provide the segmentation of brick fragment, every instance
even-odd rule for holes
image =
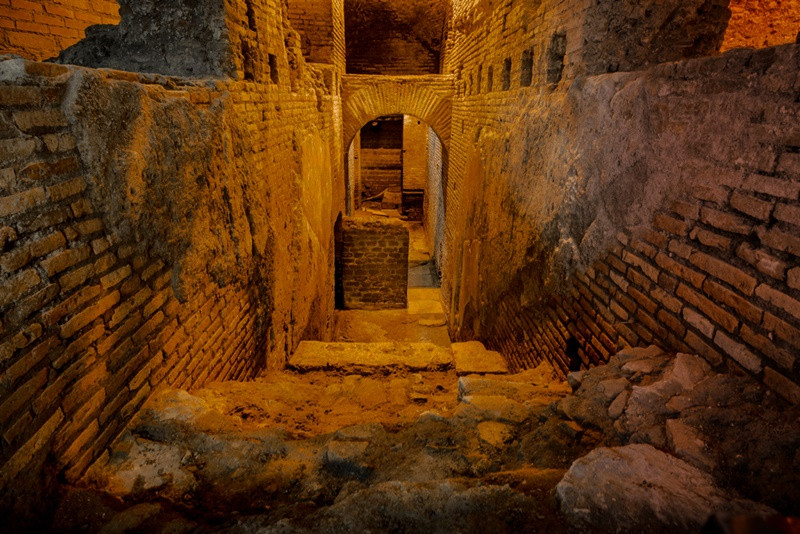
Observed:
[[[800,404],[800,387],[785,376],[769,367],[766,367],[764,371],[764,381],[765,385],[773,390],[786,400],[795,405]]]
[[[74,249],[66,249],[59,252],[52,256],[45,259],[40,262],[42,266],[50,277],[57,274],[89,258],[91,251],[89,245]]]
[[[742,243],[737,251],[737,256],[755,267],[760,272],[778,280],[783,280],[787,267],[785,262],[763,250],[756,249],[747,243]]]
[[[701,252],[697,252],[688,259],[692,264],[711,275],[730,284],[747,295],[752,295],[757,282],[755,278],[735,267],[717,258]]]
[[[708,207],[704,207],[701,212],[701,219],[704,223],[724,231],[745,235],[750,234],[753,229],[752,225],[742,218],[724,211],[713,209]]]
[[[103,298],[93,305],[88,307],[73,317],[62,326],[60,333],[62,339],[70,338],[80,330],[111,309],[121,299],[118,290]]]
[[[714,340],[715,344],[721,348],[726,354],[745,368],[750,371],[757,374],[761,372],[762,368],[762,363],[760,359],[743,345],[735,341],[720,331],[717,331]]]
[[[738,211],[756,219],[768,222],[773,206],[772,202],[762,200],[757,198],[737,191],[731,196],[730,203],[732,207]]]
[[[45,202],[47,197],[43,188],[38,187],[26,191],[4,197],[0,197],[0,217],[6,217],[22,213]]]
[[[770,286],[766,284],[761,284],[756,290],[756,296],[783,310],[795,318],[800,319],[800,301],[797,300]]]
[[[17,300],[39,284],[41,281],[39,274],[33,269],[28,269],[0,283],[0,308],[4,308]]]
[[[800,194],[800,183],[782,179],[756,174],[752,174],[745,179],[742,187],[747,190],[779,198],[796,200]]]
[[[27,111],[18,111],[13,114],[13,119],[18,128],[26,133],[34,134],[48,133],[69,126],[66,117],[59,109],[37,110]]]
[[[785,232],[776,227],[771,228],[759,227],[757,231],[760,240],[766,246],[782,252],[787,252],[800,257],[800,236],[791,233]]]
[[[776,205],[774,214],[775,218],[781,221],[789,223],[794,225],[800,227],[800,206],[780,203]]]

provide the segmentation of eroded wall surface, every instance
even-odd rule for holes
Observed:
[[[22,0],[9,0],[0,5],[0,53],[15,54],[33,60],[43,60],[55,57],[63,50],[84,38],[86,29],[90,26],[103,24],[114,25],[119,23],[119,3],[115,0],[50,0],[44,1]]]
[[[798,223],[790,218],[798,203],[798,46],[743,52],[646,68],[653,63],[684,57],[686,50],[678,47],[670,53],[670,43],[681,44],[687,35],[671,37],[655,19],[633,28],[636,39],[659,40],[658,46],[638,51],[630,33],[609,42],[595,33],[597,7],[571,1],[507,7],[480,2],[458,2],[456,8],[447,65],[457,77],[460,96],[454,100],[447,207],[447,245],[444,259],[445,293],[456,338],[478,337],[507,355],[516,368],[530,367],[547,358],[565,370],[567,340],[576,338],[585,365],[601,364],[619,344],[657,343],[673,349],[701,353],[716,366],[728,362],[759,377],[786,398],[798,401],[799,298],[796,282]],[[679,12],[704,45],[692,53],[698,56],[719,39],[725,26],[711,14],[691,25],[693,12],[683,4]],[[628,70],[619,74],[601,74],[609,70]]]
[[[3,505],[32,504],[43,497],[43,472],[76,480],[93,461],[102,460],[107,446],[153,392],[162,387],[194,388],[213,380],[248,378],[265,368],[280,368],[302,338],[325,339],[333,306],[333,224],[344,205],[344,179],[332,157],[341,148],[340,106],[325,71],[305,66],[297,48],[285,47],[281,38],[274,62],[265,54],[254,64],[255,79],[194,79],[9,60],[0,62],[0,336],[0,495]],[[283,21],[279,3],[258,16]],[[236,51],[241,40],[233,39],[230,49]],[[269,76],[275,63],[280,77]]]
[[[722,51],[740,47],[762,48],[772,46],[794,43],[800,36],[800,3],[793,0],[731,0],[730,7],[732,14],[725,36]]]

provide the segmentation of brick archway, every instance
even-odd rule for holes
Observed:
[[[452,75],[398,76],[347,75],[343,79],[343,124],[344,148],[348,148],[352,140],[363,125],[381,116],[396,115],[411,115],[426,122],[440,138],[446,150],[449,150],[451,128],[452,100],[454,91]]]

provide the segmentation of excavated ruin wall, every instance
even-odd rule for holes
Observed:
[[[214,380],[248,378],[266,367],[281,367],[302,338],[324,339],[328,334],[333,303],[333,223],[344,208],[344,177],[333,157],[341,152],[341,104],[330,68],[305,66],[292,29],[271,23],[269,32],[284,31],[287,38],[258,41],[267,48],[236,68],[232,79],[192,80],[161,75],[69,67],[4,58],[0,65],[0,149],[2,156],[0,190],[0,507],[25,507],[43,499],[43,473],[57,474],[73,482],[96,460],[150,395],[160,387],[195,388]],[[281,22],[281,2],[270,2],[269,12],[253,15],[255,31],[244,18],[225,19],[232,58],[244,40],[255,40],[267,17]],[[172,63],[157,65],[169,72]]]
[[[335,65],[339,71],[344,72],[345,64],[345,33],[344,0],[292,0],[288,5],[288,16],[293,28],[299,33],[304,57],[310,62],[330,64]]]
[[[386,309],[407,308],[409,232],[406,226],[398,221],[387,218],[347,218],[342,219],[341,228],[341,253],[340,262],[342,301],[343,309]]]
[[[35,489],[40,465],[49,457],[68,480],[75,480],[103,451],[143,403],[159,387],[197,388],[213,380],[248,378],[267,366],[280,367],[302,337],[325,337],[333,301],[333,210],[343,208],[343,197],[335,202],[329,144],[333,134],[330,102],[321,104],[312,90],[294,94],[272,85],[216,81],[200,82],[9,60],[0,63],[4,167],[0,184],[0,318],[0,432],[2,436],[0,482],[7,495],[25,501],[27,482]]]
[[[526,368],[546,359],[566,370],[572,348],[585,365],[603,363],[619,344],[658,343],[668,348],[699,353],[716,365],[729,361],[758,377],[789,400],[800,401],[797,352],[800,347],[800,288],[797,281],[800,229],[797,217],[800,176],[798,46],[736,51],[719,57],[672,63],[624,74],[582,75],[614,58],[614,46],[606,49],[603,60],[585,61],[583,17],[592,13],[558,3],[533,10],[457,11],[448,65],[460,74],[460,95],[454,102],[447,210],[447,246],[444,261],[444,290],[450,309],[451,327],[457,338],[477,337],[504,353],[515,368]],[[563,35],[558,54],[549,55],[553,35]],[[505,58],[512,58],[505,92],[502,87]],[[522,68],[532,44],[531,74]],[[493,66],[494,84],[489,91],[486,73]],[[563,69],[551,63],[563,53]],[[525,27],[534,28],[527,39],[520,38]],[[474,37],[487,27],[488,37]]]

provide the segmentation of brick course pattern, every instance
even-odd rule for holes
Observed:
[[[94,461],[103,461],[108,446],[153,392],[162,387],[194,388],[215,380],[246,379],[266,367],[282,367],[289,352],[305,337],[324,338],[333,301],[333,220],[344,207],[344,182],[331,158],[340,151],[336,95],[323,93],[302,76],[303,64],[290,71],[285,50],[279,63],[287,66],[279,83],[182,80],[165,76],[79,68],[14,60],[4,61],[0,86],[0,414],[0,502],[25,494],[21,487],[38,488],[42,464],[52,460],[64,479],[75,482]],[[130,134],[147,121],[144,139]],[[277,18],[279,5],[263,16]],[[78,138],[88,143],[79,151]],[[213,136],[226,136],[223,144]]]
[[[455,77],[447,191],[447,245],[443,259],[444,291],[455,338],[478,337],[505,354],[517,370],[548,360],[565,370],[567,340],[577,338],[585,365],[602,364],[619,345],[656,343],[670,349],[698,353],[715,365],[731,365],[754,375],[788,400],[798,399],[800,323],[797,269],[800,247],[797,209],[800,192],[797,85],[795,74],[800,47],[793,45],[759,51],[741,50],[721,56],[669,63],[646,69],[651,59],[632,49],[616,66],[630,74],[602,74],[601,65],[613,60],[614,48],[587,49],[581,35],[592,11],[573,2],[502,6],[456,1],[445,71]]]
[[[116,0],[51,0],[43,1],[21,0],[4,0],[0,5],[0,53],[15,54],[34,60],[43,60],[55,57],[63,50],[83,39],[87,27],[100,24],[119,24],[119,6]]]
[[[345,218],[342,222],[341,237],[342,241],[341,256],[338,260],[340,265],[343,295],[343,304],[345,309],[386,309],[407,307],[408,267],[409,235],[408,230],[401,222],[388,219]]]

